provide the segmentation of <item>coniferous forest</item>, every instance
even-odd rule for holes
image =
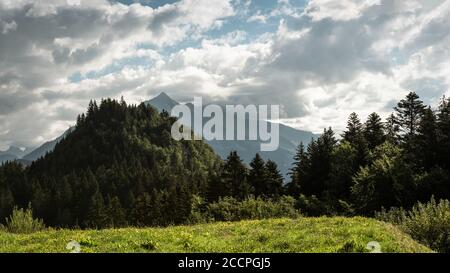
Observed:
[[[264,160],[257,154],[249,166],[245,165],[236,152],[231,152],[226,160],[221,160],[208,145],[201,141],[176,141],[171,138],[170,129],[176,119],[145,104],[128,105],[123,101],[104,99],[100,103],[90,102],[87,113],[79,116],[74,130],[58,143],[53,152],[25,167],[16,162],[7,162],[0,167],[0,218],[2,222],[15,209],[31,206],[36,217],[43,219],[46,225],[57,227],[95,228],[133,226],[162,226],[202,221],[194,216],[206,210],[220,207],[220,202],[259,200],[270,203],[289,202],[304,215],[311,216],[327,215],[374,216],[376,212],[394,207],[409,209],[418,202],[427,202],[433,197],[437,199],[450,199],[450,99],[443,98],[436,109],[424,104],[414,92],[400,101],[385,121],[375,112],[364,121],[355,113],[350,114],[346,129],[340,137],[330,128],[324,130],[323,134],[308,145],[299,144],[289,181],[284,181],[274,161]]]

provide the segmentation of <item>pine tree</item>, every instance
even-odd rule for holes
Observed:
[[[336,147],[333,152],[333,159],[331,171],[330,178],[327,182],[326,187],[328,198],[334,202],[338,200],[348,200],[351,192],[352,178],[356,174],[360,167],[355,163],[357,160],[357,152],[355,148],[346,141],[342,141],[339,146]]]
[[[342,136],[344,141],[348,142],[355,149],[357,154],[356,157],[354,169],[358,169],[360,166],[364,166],[368,163],[368,159],[369,151],[368,144],[365,138],[363,127],[363,125],[360,120],[356,113],[351,113],[348,119],[347,129]]]
[[[372,150],[376,147],[382,144],[386,139],[386,137],[384,133],[384,129],[381,118],[377,113],[373,113],[371,114],[370,114],[367,120],[364,125],[364,136],[367,142],[368,146],[369,149]]]
[[[254,158],[251,162],[250,165],[250,169],[248,177],[248,180],[250,184],[253,188],[253,192],[252,192],[255,196],[256,197],[262,196],[266,194],[268,189],[267,180],[267,172],[264,161],[259,154],[256,154]]]
[[[109,223],[111,227],[123,227],[127,225],[125,212],[122,206],[118,197],[114,196],[115,197],[110,198],[107,210],[107,212],[109,219]]]
[[[242,200],[248,196],[251,192],[251,187],[247,181],[247,169],[239,156],[236,151],[232,151],[225,162],[222,175],[223,183],[225,183],[227,189],[228,189],[226,194],[231,196]]]
[[[385,124],[384,125],[386,132],[386,141],[388,141],[390,143],[395,145],[398,144],[400,128],[399,127],[398,122],[395,115],[393,114],[391,114],[386,120]]]
[[[8,217],[9,217],[12,211],[15,204],[13,196],[11,190],[8,188],[4,189],[3,187],[0,191],[0,223],[1,223]]]
[[[422,118],[419,124],[415,146],[417,149],[415,152],[417,155],[418,162],[420,162],[421,167],[428,171],[437,164],[437,155],[439,151],[437,135],[437,129],[436,118],[435,114],[430,107],[425,110]]]
[[[189,216],[191,211],[192,201],[192,195],[187,188],[185,184],[178,184],[171,190],[173,191],[169,193],[170,207],[172,210],[172,218],[173,224],[180,224],[185,223]]]
[[[92,228],[103,228],[108,226],[108,212],[105,207],[104,200],[102,196],[99,192],[96,192],[91,198],[90,202],[88,216],[87,214],[86,226]]]
[[[400,130],[400,138],[406,150],[407,154],[411,155],[414,151],[414,139],[416,136],[420,125],[420,121],[425,109],[424,103],[420,100],[418,95],[414,92],[410,92],[406,97],[407,98],[401,100],[394,109],[395,109],[396,113],[396,120]]]
[[[132,212],[132,217],[135,221],[135,223],[139,226],[150,226],[154,223],[152,222],[156,217],[150,212],[155,211],[159,211],[159,203],[157,207],[152,207],[151,204],[151,197],[149,193],[145,192],[144,191],[136,200],[136,205],[133,211]]]
[[[351,144],[354,144],[360,141],[360,140],[363,135],[363,126],[358,116],[354,111],[353,113],[351,113],[348,119],[347,125],[347,129],[342,136],[344,140]]]
[[[310,163],[308,154],[305,150],[305,146],[301,142],[297,148],[296,154],[294,157],[294,162],[290,172],[290,176],[291,180],[286,186],[287,193],[292,196],[296,197],[300,195],[301,191],[301,185],[303,180],[307,180],[307,174],[310,167]],[[313,140],[310,142],[312,143],[315,141]]]
[[[336,147],[337,141],[334,136],[334,131],[330,128],[324,130],[324,132],[317,140],[312,142],[308,147],[308,151],[307,151],[310,156],[310,168],[308,176],[307,174],[308,179],[302,181],[300,186],[304,194],[308,196],[313,195],[319,197],[323,196],[326,188],[325,186],[326,182],[330,179],[331,170],[332,166],[332,156],[334,148]]]
[[[449,161],[450,155],[450,98],[447,99],[443,97],[439,106],[439,110],[437,116],[437,134],[439,146],[439,154],[438,156],[439,160],[439,164],[448,170],[450,170],[450,159]]]
[[[267,171],[267,177],[266,181],[268,190],[266,193],[267,196],[272,196],[276,198],[282,195],[283,193],[283,177],[278,169],[278,168],[277,164],[273,161],[272,160],[268,160],[265,167]]]

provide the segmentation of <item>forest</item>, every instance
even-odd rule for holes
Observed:
[[[378,113],[372,113],[363,123],[356,113],[350,114],[346,129],[341,136],[336,135],[331,128],[325,129],[322,135],[307,145],[299,144],[288,181],[284,181],[275,162],[263,159],[257,154],[247,167],[236,152],[231,152],[226,160],[221,160],[204,141],[172,140],[170,130],[176,119],[145,104],[128,105],[122,100],[103,99],[98,105],[94,100],[90,103],[86,113],[79,116],[74,130],[55,146],[55,150],[26,167],[16,162],[7,162],[0,167],[0,223],[4,223],[15,207],[24,208],[31,206],[35,216],[43,220],[47,226],[57,227],[96,228],[134,226],[162,226],[183,224],[211,220],[237,220],[241,218],[224,217],[223,210],[262,203],[276,215],[286,215],[286,207],[292,206],[291,214],[299,213],[309,216],[332,215],[372,217],[381,210],[396,207],[411,209],[418,201],[427,202],[433,197],[437,199],[450,199],[450,99],[443,98],[436,109],[425,105],[416,93],[411,92],[397,104],[390,116],[384,122]]]

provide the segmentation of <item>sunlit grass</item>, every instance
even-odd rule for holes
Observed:
[[[252,252],[318,252],[322,253],[335,252],[366,252],[366,244],[372,241],[380,242],[382,252],[431,252],[428,248],[416,242],[393,226],[389,224],[366,218],[321,217],[321,218],[278,219],[254,221],[226,222],[188,226],[178,226],[163,228],[134,228],[95,230],[50,230],[29,234],[15,234],[0,232],[0,252],[71,252],[65,248],[67,243],[73,240],[81,243],[81,252]]]

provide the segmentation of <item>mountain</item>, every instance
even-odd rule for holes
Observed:
[[[226,159],[231,151],[237,151],[245,163],[249,164],[257,152],[266,160],[270,159],[276,162],[282,174],[286,178],[292,165],[297,146],[302,142],[306,145],[313,139],[317,138],[318,136],[310,132],[295,129],[285,125],[279,124],[280,134],[280,140],[278,150],[271,152],[260,152],[260,141],[206,141],[222,159]],[[173,107],[179,104],[179,103],[163,92],[150,100],[144,102],[144,104],[153,106],[160,112],[165,111],[170,113]],[[22,158],[31,162],[43,156],[47,153],[52,151],[57,143],[67,135],[73,128],[70,128],[61,136],[44,144],[29,154]],[[193,105],[189,103],[185,104],[192,109]]]
[[[10,154],[5,153],[1,153],[0,156],[0,164],[1,164],[8,161],[13,161],[19,159],[15,156]]]
[[[0,183],[0,193],[12,191],[17,206],[26,206],[32,199],[37,217],[44,219],[45,223],[52,226],[106,227],[111,226],[164,225],[186,223],[192,207],[192,194],[205,198],[210,188],[212,174],[218,173],[222,162],[209,145],[201,141],[176,141],[171,136],[170,131],[175,118],[159,112],[154,108],[143,104],[129,106],[124,102],[107,99],[98,104],[91,104],[86,115],[78,118],[77,125],[62,138],[51,152],[33,162],[25,171],[13,164],[8,165],[4,174],[10,177],[17,177],[20,182],[8,184]],[[10,204],[0,203],[0,218],[5,218],[3,207]]]
[[[276,162],[281,172],[286,179],[287,179],[289,171],[292,166],[294,156],[298,145],[302,142],[306,145],[314,138],[318,137],[317,136],[309,132],[297,130],[287,126],[280,124],[280,140],[279,147],[276,151],[266,152],[260,152],[260,141],[219,141],[215,140],[206,142],[212,146],[216,153],[218,153],[224,159],[228,156],[231,151],[237,151],[245,163],[249,164],[254,157],[256,153],[260,154],[262,158],[266,160],[270,159]]]
[[[160,112],[164,110],[169,113],[171,113],[170,112],[174,106],[178,105],[179,103],[171,98],[164,92],[162,92],[156,97],[143,103],[150,105],[154,107]]]
[[[292,165],[297,146],[302,142],[306,145],[310,143],[312,139],[319,137],[311,132],[294,129],[294,128],[281,124],[279,126],[280,134],[279,147],[276,151],[268,152],[261,152],[260,149],[261,141],[244,141],[228,140],[220,141],[216,140],[210,141],[206,141],[222,159],[226,159],[231,151],[237,151],[238,153],[245,163],[249,164],[257,152],[266,160],[270,159],[276,162],[282,174],[286,178]],[[165,93],[161,93],[160,95],[144,103],[155,107],[160,111],[164,110],[170,113],[173,107],[179,104]],[[187,103],[186,105],[193,111],[193,103]],[[247,132],[248,130],[248,118],[246,120]],[[267,121],[269,128],[271,123]],[[207,120],[205,118],[203,125]],[[223,131],[226,132],[226,127]],[[235,120],[235,125],[237,121]]]
[[[23,160],[30,161],[34,161],[44,156],[55,148],[56,144],[58,143],[67,135],[73,130],[73,126],[67,130],[60,136],[53,140],[47,142],[42,145],[29,153],[22,157]]]
[[[22,149],[14,146],[10,146],[8,150],[4,151],[0,151],[0,164],[7,161],[12,161],[20,159],[32,149],[28,148],[24,148]]]

